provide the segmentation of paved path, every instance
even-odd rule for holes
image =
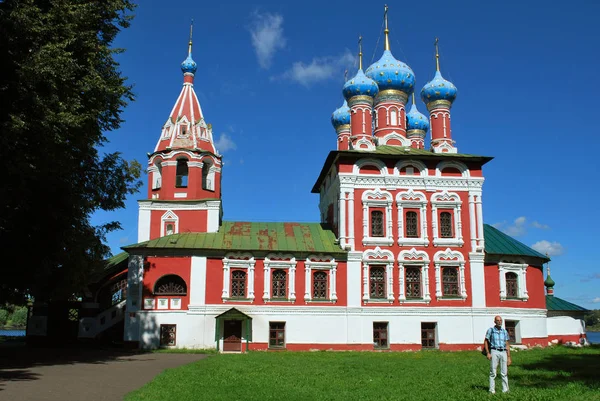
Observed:
[[[0,400],[26,401],[121,401],[125,394],[142,386],[164,370],[197,361],[207,356],[200,354],[184,354],[142,353],[111,349],[60,348],[52,349],[45,348],[9,347],[1,346],[0,351]]]

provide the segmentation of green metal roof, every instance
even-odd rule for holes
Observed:
[[[484,223],[485,252],[488,254],[507,255],[529,256],[542,259],[544,263],[550,260],[548,257],[538,252],[513,238],[492,226]]]
[[[574,311],[587,312],[588,310],[575,304],[569,302],[560,298],[554,296],[546,295],[546,309],[552,311]]]
[[[304,223],[282,222],[278,223],[256,222],[237,222],[225,221],[217,233],[179,233],[124,247],[122,248],[128,251],[135,249],[191,250],[226,251],[254,251],[308,253],[324,253],[345,257],[346,252],[340,248],[333,232],[319,223]]]
[[[327,157],[319,176],[312,189],[312,193],[318,193],[322,182],[329,171],[333,163],[341,157],[349,157],[357,159],[365,157],[376,157],[382,159],[396,159],[398,160],[415,158],[419,160],[458,160],[466,162],[481,163],[482,166],[494,157],[467,154],[449,153],[434,153],[429,150],[398,146],[381,145],[376,147],[374,151],[360,150],[355,150],[331,151]]]
[[[129,255],[127,252],[122,252],[118,254],[113,256],[107,260],[106,261],[105,269],[109,269],[119,264],[128,259]]]

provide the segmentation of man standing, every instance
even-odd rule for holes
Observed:
[[[489,392],[493,394],[495,393],[495,381],[498,363],[500,363],[500,373],[502,381],[502,392],[506,394],[509,390],[508,379],[508,368],[511,364],[510,350],[508,340],[509,342],[509,334],[502,326],[502,318],[499,316],[495,316],[494,321],[495,325],[487,330],[485,345],[487,353],[487,357],[490,361]]]

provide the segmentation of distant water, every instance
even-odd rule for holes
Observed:
[[[589,331],[586,333],[588,341],[593,344],[600,344],[600,332],[591,332]]]
[[[24,330],[1,330],[0,328],[0,336],[15,337],[22,337],[26,335],[26,331]]]

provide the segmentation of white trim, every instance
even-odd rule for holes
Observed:
[[[526,281],[526,274],[528,266],[527,264],[510,263],[500,262],[498,266],[500,286],[500,300],[510,300],[516,298],[508,298],[506,288],[506,274],[510,272],[517,274],[518,292],[518,297],[515,299],[525,301],[529,299]]]
[[[286,301],[290,302],[294,302],[296,298],[295,287],[295,282],[296,260],[294,256],[290,254],[269,254],[264,259],[264,284],[263,301],[268,302],[270,301],[275,302],[282,301],[271,297],[271,269],[283,270],[287,270],[286,284],[287,288],[286,293],[287,293],[287,297]]]
[[[356,161],[353,166],[353,174],[358,175],[376,175],[374,174],[361,174],[360,169],[366,166],[373,166],[379,169],[380,175],[384,176],[388,175],[387,167],[384,162],[380,160],[368,158],[364,158]]]
[[[409,147],[410,145],[410,141],[403,136],[398,133],[394,131],[382,137],[379,137],[378,141],[379,139],[378,145],[387,145],[388,141],[393,140],[399,140],[401,143],[400,147],[401,146]],[[393,146],[397,146],[399,145],[395,145]],[[395,127],[398,128],[400,127]]]
[[[438,251],[434,256],[436,287],[436,298],[445,300],[452,299],[443,297],[441,277],[441,267],[448,266],[456,266],[458,269],[459,299],[463,300],[467,298],[465,279],[465,260],[461,252],[452,250],[448,248],[444,251]]]
[[[179,217],[171,210],[169,210],[161,216],[161,223],[160,236],[162,237],[166,235],[170,235],[165,232],[165,224],[168,223],[173,222],[174,224],[174,232],[170,234],[175,234],[179,233]]]
[[[420,301],[429,303],[431,301],[431,297],[429,287],[429,276],[428,272],[430,263],[428,254],[423,251],[419,251],[414,248],[413,249],[401,251],[398,256],[399,278],[399,301],[414,302],[418,302]],[[404,282],[405,280],[405,265],[419,267],[421,270],[421,277],[422,299],[406,299]]]
[[[384,245],[391,246],[394,242],[392,228],[392,209],[393,197],[391,193],[380,188],[376,188],[375,190],[368,190],[364,192],[362,196],[363,212],[363,245]],[[370,225],[371,217],[370,208],[384,208],[384,228],[384,237],[370,237]]]
[[[392,303],[394,299],[393,284],[393,271],[394,257],[391,251],[387,250],[382,250],[379,246],[374,249],[370,249],[363,252],[363,257],[362,261],[363,267],[363,297],[362,299],[364,303],[383,302],[387,302]],[[386,300],[370,300],[370,288],[369,290],[370,273],[369,275],[370,265],[386,265]]]
[[[231,269],[247,269],[247,278],[246,299],[253,303],[255,297],[254,290],[254,280],[255,258],[249,253],[228,253],[223,259],[223,279],[222,300],[224,302],[230,299],[230,275]],[[237,298],[233,298],[233,300],[237,300]]]
[[[462,232],[461,211],[461,207],[462,201],[457,193],[444,191],[433,194],[431,198],[432,210],[432,221],[433,243],[434,246],[461,246],[464,244]],[[440,208],[453,210],[453,238],[443,238],[439,236],[439,231],[438,216],[437,209]]]
[[[398,232],[398,245],[420,245],[425,246],[429,245],[427,218],[427,197],[422,193],[417,191],[410,190],[397,193],[396,200],[398,215],[398,220],[397,224]],[[419,237],[413,238],[405,237],[404,222],[404,208],[415,208],[420,210],[418,224]]]
[[[402,160],[395,165],[393,172],[393,176],[398,176],[405,177],[400,174],[401,169],[408,166],[413,166],[419,169],[419,174],[413,176],[428,177],[428,169],[424,163],[418,160]],[[409,175],[408,177],[414,177]]]
[[[435,174],[438,177],[442,177],[442,173],[443,169],[448,168],[454,168],[459,170],[463,178],[470,178],[470,172],[467,166],[463,163],[459,161],[442,161],[437,164]]]
[[[337,287],[336,283],[337,269],[338,264],[332,256],[325,256],[309,255],[305,261],[305,290],[304,299],[306,303],[312,301],[312,275],[314,271],[325,271],[328,275],[328,298],[325,300],[319,300],[317,301],[333,302],[337,301]]]
[[[188,292],[190,296],[190,305],[197,305],[201,306],[206,304],[206,287],[207,265],[207,258],[203,256],[191,256],[190,281]]]

